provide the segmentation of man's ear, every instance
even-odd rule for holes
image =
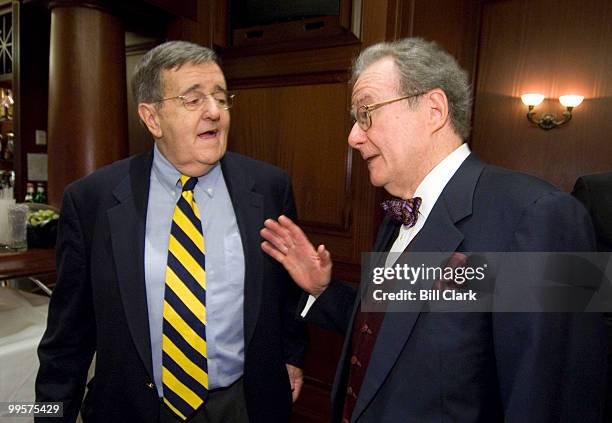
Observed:
[[[146,126],[156,140],[157,139],[162,138],[163,133],[159,121],[158,116],[158,112],[154,105],[145,103],[140,103],[138,106],[138,113],[142,121]]]
[[[449,113],[448,100],[443,90],[436,88],[426,94],[426,99],[428,107],[427,110],[427,120],[432,132],[436,132],[445,126],[449,118]]]

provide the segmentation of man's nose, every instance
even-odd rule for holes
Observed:
[[[221,108],[216,100],[213,96],[209,95],[204,99],[204,103],[201,114],[202,118],[205,119],[218,120],[220,116],[221,112]]]
[[[353,148],[358,149],[366,140],[366,133],[359,126],[357,122],[355,122],[352,127],[348,137],[348,144]]]

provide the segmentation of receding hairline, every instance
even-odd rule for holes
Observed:
[[[208,60],[204,61],[189,61],[178,64],[171,67],[161,67],[159,74],[161,88],[165,93],[166,87],[166,83],[165,74],[172,72],[178,72],[182,68],[186,66],[191,66],[195,67],[202,66],[215,66],[219,72],[223,79],[223,85],[218,84],[220,83],[215,83],[215,87],[223,90],[227,90],[227,82],[225,76],[221,67],[215,60]],[[179,95],[183,95],[186,93],[197,90],[200,84],[194,84],[187,88],[183,90]]]
[[[356,98],[354,96],[357,83],[364,73],[368,71],[371,67],[381,62],[386,60],[390,61],[394,73],[393,78],[394,80],[392,84],[393,86],[392,88],[397,91],[398,95],[401,94],[402,89],[401,76],[400,70],[396,60],[393,55],[389,54],[378,59],[370,63],[365,67],[356,75],[352,79],[352,89],[351,100],[358,103],[363,101],[367,98],[372,98],[372,94],[369,90],[364,94]]]

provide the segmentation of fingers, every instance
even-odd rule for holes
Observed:
[[[262,238],[273,246],[282,253],[285,254],[287,253],[289,248],[287,244],[289,243],[279,236],[274,231],[267,228],[263,228],[260,232]]]
[[[267,219],[264,223],[264,228],[260,232],[261,236],[267,241],[284,254],[287,254],[289,250],[295,246],[295,242],[292,238],[290,232],[284,228],[277,222],[272,219]]]
[[[278,222],[283,229],[285,229],[296,242],[305,242],[310,244],[310,242],[306,235],[299,226],[294,223],[291,219],[283,215],[281,215],[278,220]]]
[[[290,234],[288,230],[283,227],[276,221],[272,219],[266,219],[264,222],[264,229],[266,229],[272,233],[277,237],[283,239],[289,238]]]
[[[302,385],[301,384],[293,388],[292,389],[292,401],[295,403],[299,397],[299,396],[301,392]]]
[[[286,364],[287,369],[291,388],[293,403],[297,400],[300,394],[303,384],[303,370],[297,367],[293,366],[289,364]]]
[[[331,265],[332,261],[331,260],[331,253],[327,250],[323,244],[320,244],[317,249],[317,253],[321,261],[321,265],[324,266]]]
[[[286,257],[286,255],[281,252],[276,248],[269,242],[264,240],[261,244],[261,246],[262,250],[280,263],[283,264]]]

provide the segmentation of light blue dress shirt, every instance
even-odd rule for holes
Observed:
[[[229,386],[242,376],[244,363],[244,282],[245,270],[243,249],[235,215],[220,164],[216,164],[207,174],[198,178],[194,191],[194,196],[201,216],[205,243],[207,288],[206,299],[207,325],[206,330],[208,361],[209,389]],[[169,237],[175,205],[181,193],[180,174],[155,146],[151,175],[146,223],[145,248],[145,278],[151,342],[154,378],[159,396],[163,396],[162,373],[162,333],[164,289]]]

